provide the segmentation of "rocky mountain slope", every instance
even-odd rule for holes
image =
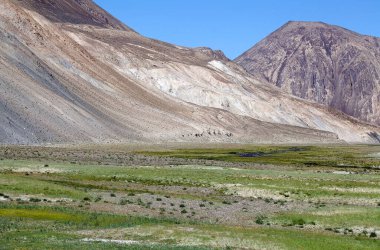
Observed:
[[[305,99],[314,101],[336,109],[367,122],[380,125],[380,38],[361,35],[339,27],[322,23],[304,22],[289,22],[239,57],[235,61],[256,77],[262,77],[289,93]]]
[[[151,142],[229,142],[262,143],[329,143],[344,140],[350,142],[379,142],[379,128],[358,121],[340,113],[331,111],[319,105],[285,94],[276,88],[253,78],[240,67],[226,58],[222,52],[203,48],[189,49],[146,38],[116,20],[89,0],[66,0],[62,1],[42,0],[2,0],[0,7],[0,143],[23,144],[62,143]]]

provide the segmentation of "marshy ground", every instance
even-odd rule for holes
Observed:
[[[182,148],[161,149],[157,147],[145,150],[124,146],[95,146],[58,148],[54,147],[0,147],[0,249],[214,249],[380,249],[380,146],[267,146],[233,145],[228,147],[211,147],[200,149]]]

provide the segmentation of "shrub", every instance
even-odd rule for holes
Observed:
[[[276,200],[275,199],[274,204],[278,204],[283,205],[288,201],[285,200]]]
[[[37,198],[30,198],[29,201],[32,202],[41,202],[41,199]]]
[[[138,205],[142,206],[146,205],[145,204],[140,197],[139,199],[138,197],[137,203]]]
[[[264,224],[264,220],[267,218],[265,216],[261,216],[261,215],[257,217],[255,222],[257,223],[255,224],[263,225]]]
[[[292,224],[294,225],[298,225],[302,226],[306,224],[306,221],[304,219],[300,218],[295,218],[297,219],[292,219]]]
[[[129,200],[125,199],[121,199],[119,203],[121,205],[125,205],[131,203]]]
[[[369,237],[374,238],[378,237],[377,236],[376,232],[371,232]]]

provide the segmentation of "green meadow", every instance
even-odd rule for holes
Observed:
[[[380,249],[380,147],[363,145],[347,146],[238,146],[223,148],[153,150],[145,151],[114,147],[110,148],[64,148],[0,147],[0,249]]]

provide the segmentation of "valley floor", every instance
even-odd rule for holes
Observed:
[[[0,147],[0,249],[322,249],[380,249],[380,146],[353,145],[349,146],[272,146],[230,145],[229,147],[219,146],[200,149],[182,148],[161,149],[154,146],[149,150],[124,146],[42,147]]]

